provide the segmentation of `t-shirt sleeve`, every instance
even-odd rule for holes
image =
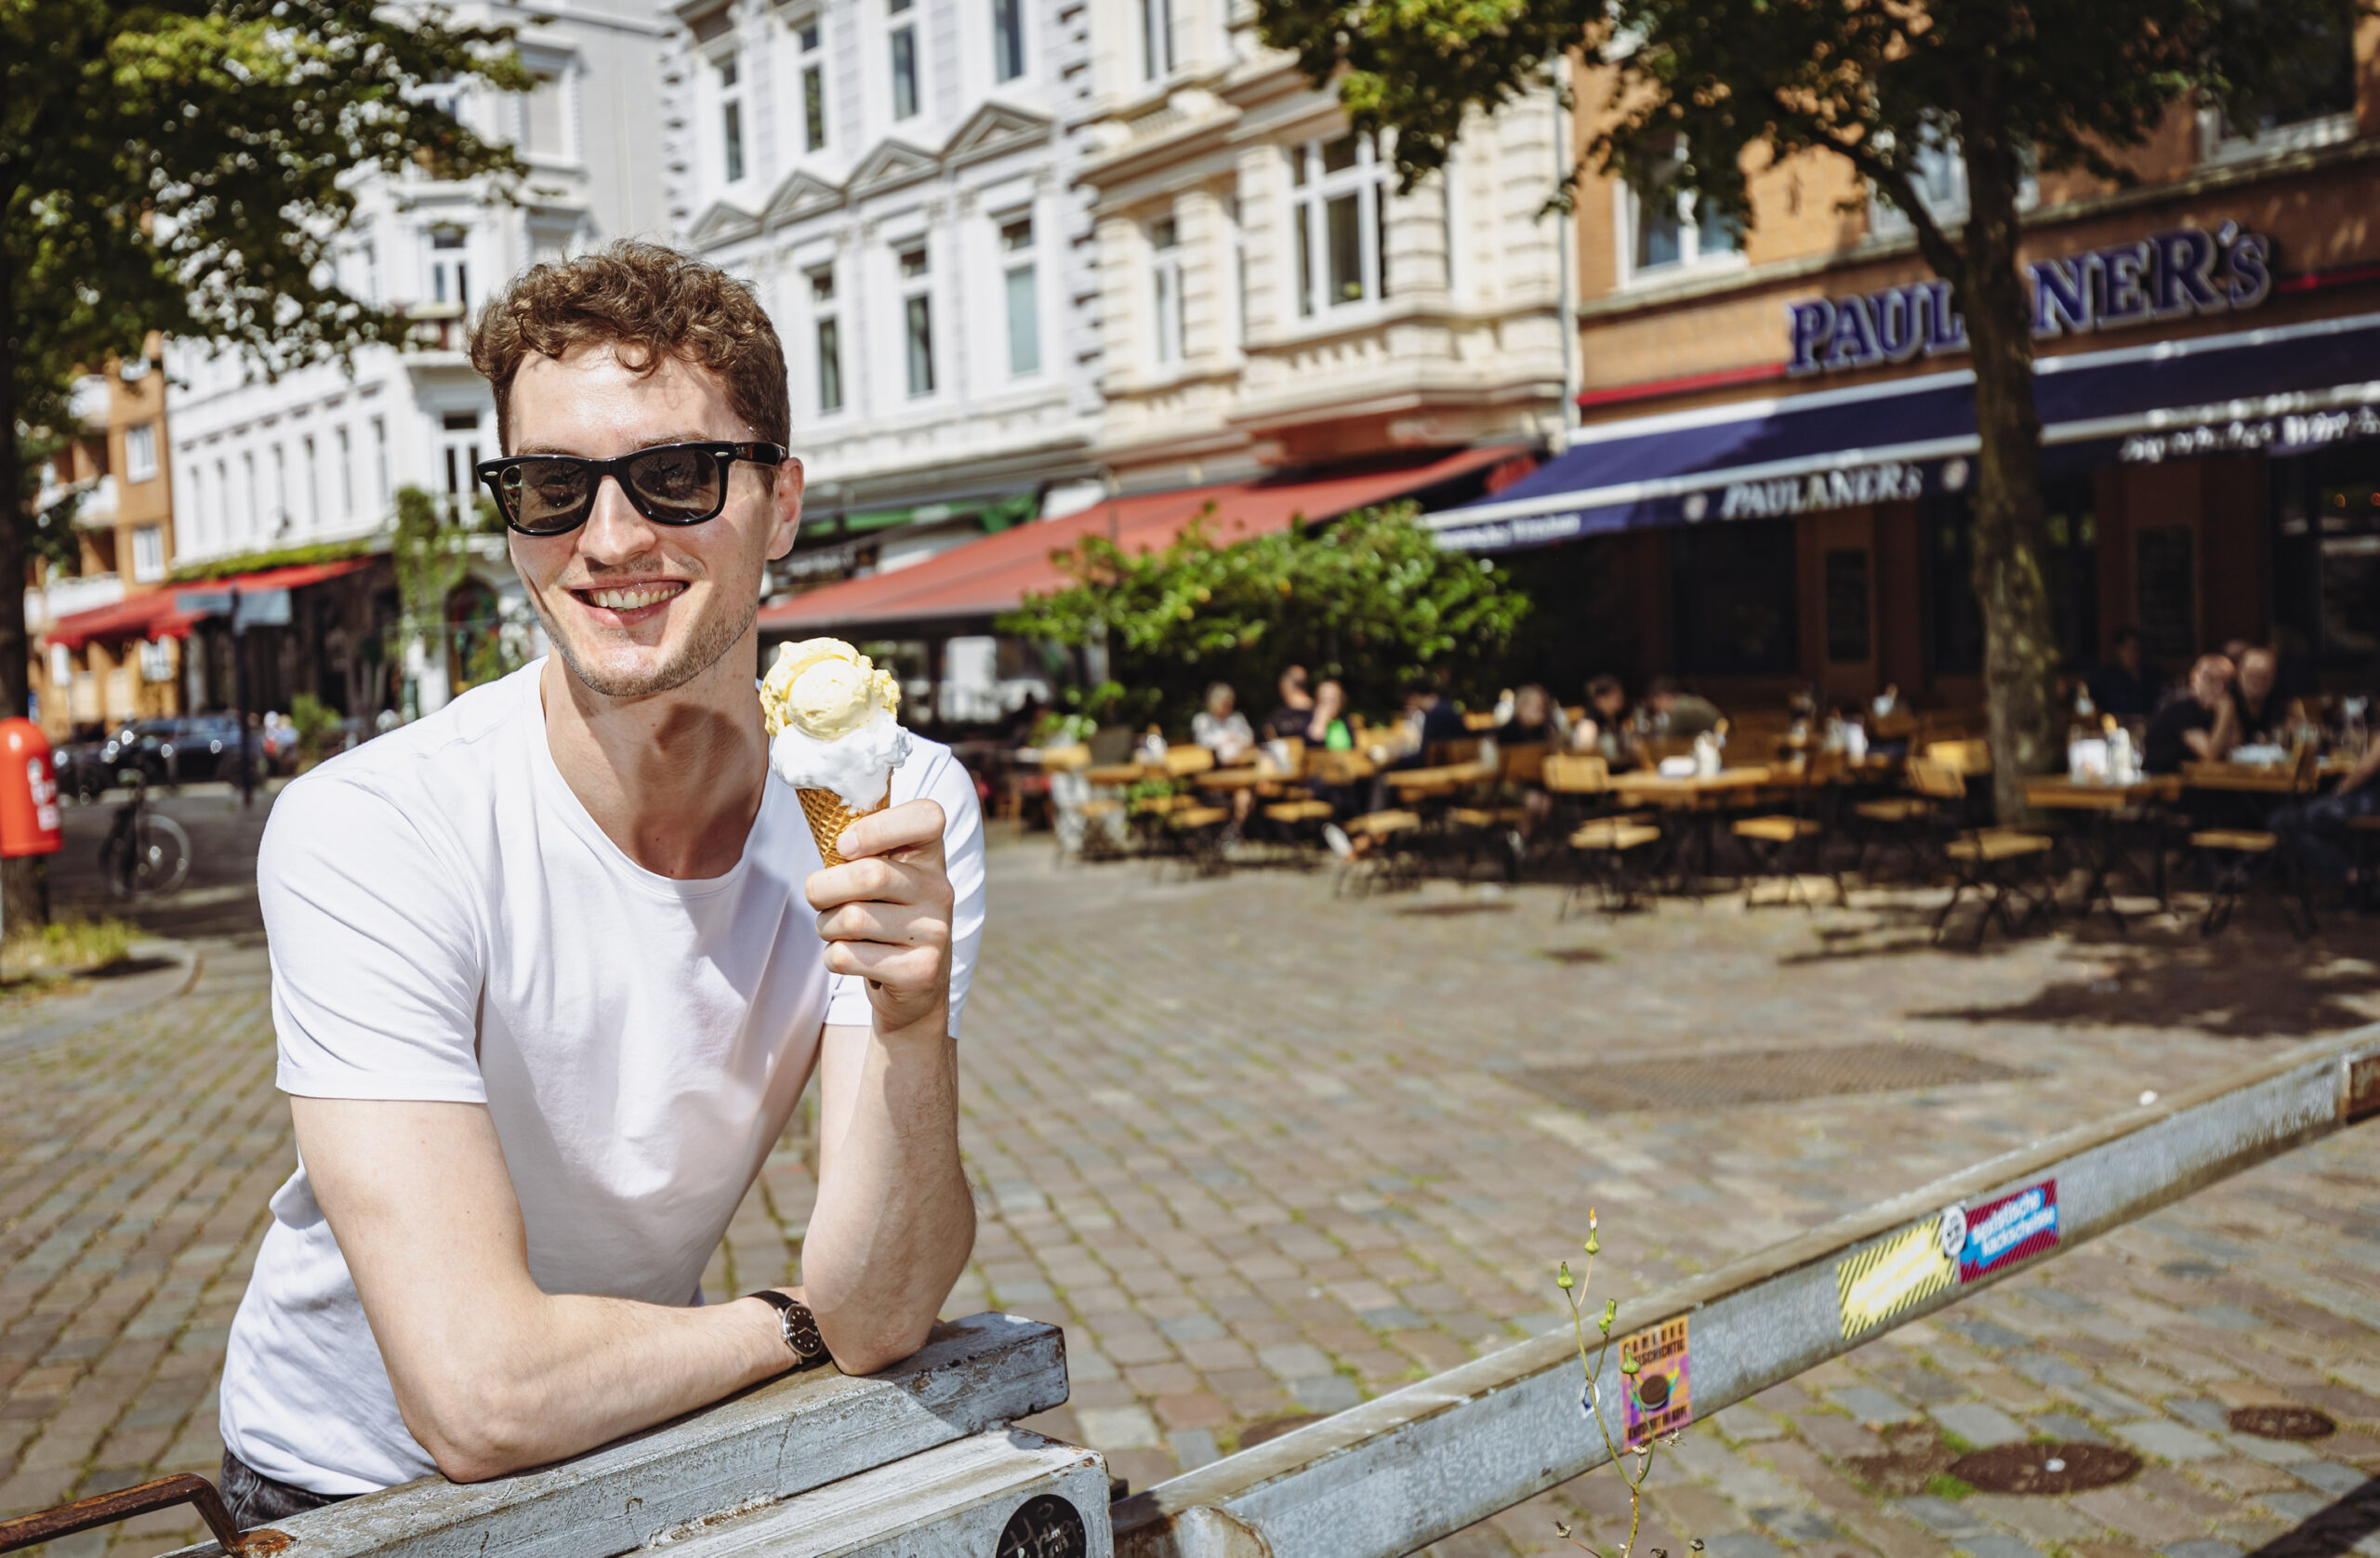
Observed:
[[[945,865],[954,895],[949,1033],[958,1037],[980,948],[985,918],[985,870],[984,827],[973,778],[947,749],[935,749],[922,764],[906,764],[895,772],[893,800],[931,799],[941,804],[945,815]],[[864,980],[855,976],[833,975],[826,1020],[827,1024],[866,1026],[873,1021]]]
[[[477,1059],[477,1013],[483,975],[473,916],[452,871],[400,807],[368,787],[327,774],[287,786],[276,800],[258,854],[258,888],[269,941],[280,1089],[297,1096],[346,1099],[483,1102],[486,1095]]]

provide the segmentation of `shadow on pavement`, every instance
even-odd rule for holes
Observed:
[[[2380,1532],[2380,1478],[2373,1478],[2294,1527],[2248,1554],[2245,1558],[2326,1558],[2348,1552],[2376,1532]]]
[[[2219,1037],[2248,1039],[2295,1038],[2347,1029],[2380,1016],[2380,964],[2318,943],[2305,944],[2281,936],[2225,934],[2212,939],[2142,929],[2129,942],[2105,942],[2088,947],[2090,968],[2070,979],[2049,984],[2023,1001],[1993,1006],[1911,1010],[1911,1018],[1988,1023],[2028,1022],[2086,1027],[2142,1025],[2191,1029]]]

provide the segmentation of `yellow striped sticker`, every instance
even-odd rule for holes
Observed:
[[[1958,1277],[1955,1262],[1943,1253],[1936,1222],[1930,1219],[1882,1243],[1850,1256],[1837,1266],[1843,1337],[1846,1338],[1886,1320],[1950,1286]]]

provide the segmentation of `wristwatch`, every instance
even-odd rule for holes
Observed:
[[[798,1371],[829,1363],[832,1359],[821,1338],[813,1313],[804,1304],[781,1291],[763,1289],[749,1295],[777,1309],[783,1340],[796,1359],[794,1367]]]

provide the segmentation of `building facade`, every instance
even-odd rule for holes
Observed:
[[[641,0],[563,0],[536,7],[481,3],[459,8],[462,20],[517,25],[519,49],[537,82],[523,95],[457,87],[454,108],[483,136],[515,143],[532,169],[522,204],[500,203],[480,183],[374,176],[360,188],[357,219],[340,265],[347,288],[415,322],[410,340],[270,379],[243,357],[200,343],[176,343],[167,353],[175,430],[170,459],[181,512],[179,570],[213,574],[385,548],[399,488],[416,486],[463,507],[474,499],[473,464],[497,453],[493,399],[465,354],[465,332],[479,308],[528,265],[625,236],[665,238],[657,68],[663,23]],[[268,640],[249,650],[256,707],[278,707],[302,691],[343,713],[364,716],[396,704],[403,680],[430,707],[503,657],[488,647],[520,636],[528,608],[500,547],[487,547],[449,600],[446,640],[406,670],[402,647],[385,642],[397,615],[394,596],[383,589],[368,612],[342,603],[314,654],[295,654]],[[229,676],[209,674],[201,706],[222,706],[232,695]]]
[[[684,0],[664,61],[670,213],[694,250],[753,283],[787,350],[796,452],[804,460],[809,492],[802,538],[777,582],[795,588],[906,563],[1027,518],[1092,476],[1100,338],[1091,231],[1076,172],[1088,148],[1087,32],[1082,7],[1052,0]]]
[[[38,510],[65,512],[70,501],[77,557],[73,574],[45,562],[26,597],[27,627],[37,647],[30,669],[40,721],[54,741],[79,730],[178,712],[179,645],[147,640],[137,632],[53,633],[60,620],[116,606],[163,588],[175,558],[174,502],[165,457],[169,444],[165,376],[158,370],[163,343],[152,337],[147,351],[83,379],[71,407],[79,432],[50,463],[35,502]]]
[[[1462,137],[1444,173],[1400,195],[1387,156],[1370,139],[1350,135],[1334,94],[1315,91],[1289,58],[1258,42],[1253,8],[1222,0],[1091,0],[1099,152],[1082,172],[1095,191],[1103,340],[1101,458],[1126,489],[1158,487],[1416,451],[1558,437],[1565,376],[1563,223],[1543,210],[1562,171],[1552,94],[1526,98]]]
[[[1441,517],[1448,544],[1506,554],[1544,600],[1567,602],[1565,631],[1540,671],[1558,686],[1596,671],[1678,673],[1723,700],[1763,701],[1803,684],[1851,702],[1893,687],[1924,704],[1979,704],[1983,625],[1972,587],[1973,391],[1962,322],[1916,253],[1906,220],[1871,198],[1841,160],[1813,153],[1753,177],[1750,230],[1706,218],[1689,202],[1591,179],[1578,205],[1581,425],[1570,454],[1486,504]],[[2354,216],[2380,202],[2380,28],[2341,13],[2334,70],[2242,125],[2181,110],[2132,159],[2132,186],[2045,174],[2030,191],[2022,261],[2033,303],[2054,607],[2063,654],[2080,669],[2108,659],[2120,628],[2138,628],[2152,662],[2177,675],[2199,651],[2239,640],[2276,644],[2300,685],[2360,686],[2380,669],[2380,394],[2368,366],[2380,347],[2380,233]],[[1960,168],[1946,158],[1926,181],[1930,205],[1953,223],[1965,205]]]

